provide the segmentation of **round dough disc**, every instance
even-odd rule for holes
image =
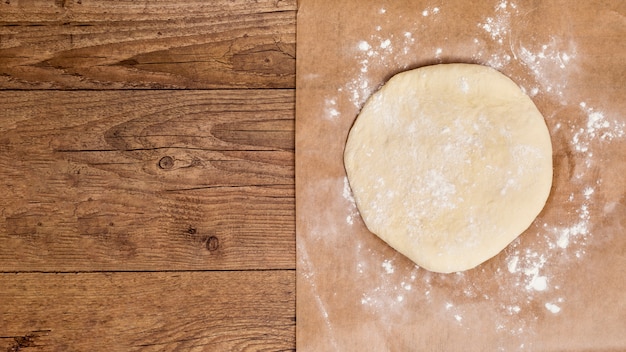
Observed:
[[[514,82],[494,69],[474,64],[442,64],[415,69],[397,74],[368,99],[349,133],[344,154],[346,172],[358,208],[367,228],[391,246],[425,269],[445,273],[468,270],[493,257],[529,227],[544,206],[551,189],[552,177],[552,148],[549,133],[543,117],[532,101]]]

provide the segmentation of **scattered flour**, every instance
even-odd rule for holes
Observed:
[[[423,17],[427,17],[430,15],[437,15],[440,11],[439,7],[429,7],[425,9],[421,13]]]
[[[564,50],[562,41],[558,36],[552,36],[549,42],[540,45],[538,50],[532,51],[525,43],[520,43],[518,50],[513,51],[514,58],[517,59],[527,67],[528,67],[535,80],[534,84],[538,84],[545,92],[553,94],[564,104],[566,103],[564,92],[566,90],[568,81],[567,77],[568,71],[567,69],[572,58],[576,57],[576,46],[572,43],[568,43]],[[532,87],[529,94],[535,96],[539,91],[539,87]]]
[[[359,217],[360,215],[350,188],[349,182],[347,177],[343,177],[343,189],[342,193],[343,197],[348,203],[348,213],[346,217],[346,222],[350,225],[354,225],[354,219]]]
[[[336,99],[326,99],[325,102],[325,117],[330,120],[337,120],[340,114],[338,110],[337,111],[337,106]]]
[[[578,107],[587,115],[587,120],[585,126],[572,127],[571,131],[575,133],[572,140],[575,151],[583,153],[587,153],[587,158],[586,162],[590,167],[591,160],[593,153],[590,149],[592,141],[599,139],[602,142],[609,142],[617,138],[623,138],[626,134],[626,123],[614,119],[610,120],[606,117],[604,113],[588,106],[586,102],[580,102]]]
[[[511,2],[506,1],[502,1],[494,7],[494,13],[486,17],[481,21],[477,23],[477,27],[487,35],[487,40],[499,45],[496,50],[490,49],[487,55],[484,50],[479,50],[474,53],[472,57],[474,60],[488,65],[496,69],[501,69],[509,64],[512,60],[512,53],[508,51],[511,40],[511,19],[519,16],[519,11],[517,11],[517,5]],[[483,42],[480,38],[474,38],[473,43],[479,48]]]
[[[380,271],[382,275],[375,275],[376,279],[372,282],[371,286],[363,291],[359,299],[362,306],[373,312],[387,311],[391,314],[401,314],[408,299],[415,300],[415,294],[419,295],[419,299],[428,300],[429,292],[428,287],[421,286],[430,284],[426,281],[418,282],[418,273],[421,269],[415,266],[403,280],[397,281],[400,275],[394,264],[394,259],[383,259],[378,267],[370,267],[366,264],[370,258],[377,257],[377,254],[371,248],[365,249],[360,247],[359,251],[361,255],[359,262],[357,266],[359,275],[369,275],[372,271],[376,272]],[[418,285],[425,290],[416,291],[414,285]]]
[[[524,250],[516,250],[506,258],[506,263],[509,274],[515,274],[515,278],[514,287],[523,287],[527,292],[540,291],[545,291],[548,287],[548,278],[544,275],[540,274],[548,260],[547,255],[536,252],[529,249]],[[519,238],[511,245],[515,248],[519,244]]]
[[[385,260],[382,262],[382,266],[387,274],[391,274],[394,273],[394,267],[391,261],[392,260]]]

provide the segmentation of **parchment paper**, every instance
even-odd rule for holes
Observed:
[[[549,351],[626,351],[626,121],[626,1],[349,1],[299,0],[297,36],[296,173],[297,288],[297,350],[302,351],[513,351],[518,350]],[[425,65],[452,62],[480,63],[496,68],[518,83],[532,98],[546,119],[554,149],[554,181],[547,205],[530,228],[500,254],[473,270],[451,274],[434,274],[420,268],[367,231],[354,204],[344,171],[342,155],[347,134],[364,101],[394,73]]]

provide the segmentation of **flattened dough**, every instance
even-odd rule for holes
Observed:
[[[445,273],[470,269],[493,257],[529,227],[544,206],[550,191],[552,180],[552,148],[549,133],[543,117],[529,97],[510,79],[497,71],[481,65],[463,64],[444,64],[424,67],[397,74],[368,99],[350,131],[344,153],[344,162],[349,182],[358,208],[367,228],[391,246],[425,269]]]

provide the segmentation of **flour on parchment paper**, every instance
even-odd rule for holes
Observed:
[[[348,213],[346,216],[346,221],[349,225],[353,225],[355,217],[359,217],[360,215],[358,211],[354,197],[353,197],[347,177],[344,177],[343,182],[343,187],[342,194],[344,198],[348,203]]]
[[[395,34],[384,34],[385,25],[396,20],[386,15],[386,10],[383,6],[378,12],[381,18],[381,24],[374,25],[370,35],[355,43],[351,49],[354,53],[355,59],[358,64],[357,73],[344,87],[340,87],[337,93],[341,95],[347,94],[350,102],[359,109],[365,101],[378,87],[372,84],[369,77],[369,67],[383,67],[391,69],[408,69],[411,56],[413,52],[411,49],[417,46],[416,38],[420,33],[409,30]],[[431,20],[439,16],[441,11],[439,7],[425,7],[421,13],[421,17]],[[441,55],[442,49],[436,48],[432,50],[434,55]]]
[[[492,288],[478,286],[462,273],[444,275],[431,273],[416,266],[397,268],[399,257],[385,257],[374,248],[367,248],[358,238],[354,242],[357,260],[353,269],[356,276],[375,277],[372,281],[359,280],[365,287],[360,295],[354,298],[361,307],[372,314],[402,316],[408,303],[422,300],[430,304],[439,304],[442,313],[460,326],[471,327],[471,321],[467,320],[467,303],[486,304],[494,310],[494,330],[507,339],[519,337],[519,349],[532,349],[527,336],[533,335],[533,325],[539,314],[556,315],[573,308],[561,291],[562,283],[558,274],[563,258],[572,261],[582,261],[593,237],[595,218],[603,216],[591,210],[603,180],[586,181],[595,164],[596,149],[603,144],[626,138],[626,125],[613,117],[613,113],[580,100],[568,87],[569,73],[577,68],[579,58],[575,42],[565,36],[554,35],[532,42],[525,42],[511,31],[511,24],[523,17],[522,9],[516,2],[503,0],[495,3],[492,13],[488,14],[477,23],[471,40],[475,50],[470,60],[502,70],[513,64],[524,67],[528,74],[524,77],[512,77],[530,97],[541,95],[577,112],[577,118],[557,123],[549,120],[554,116],[546,116],[552,135],[560,134],[568,136],[567,147],[582,163],[576,166],[572,181],[572,192],[568,195],[565,206],[575,211],[566,223],[536,223],[529,232],[540,243],[529,249],[519,238],[505,249],[503,260],[491,275],[498,286],[494,295]],[[336,102],[348,100],[358,111],[380,83],[371,81],[370,72],[373,67],[396,72],[412,67],[411,59],[416,47],[431,54],[434,62],[441,62],[441,57],[447,53],[440,47],[420,47],[420,31],[410,29],[397,33],[385,32],[385,24],[394,19],[387,18],[387,10],[383,7],[378,10],[381,21],[372,25],[371,32],[347,48],[354,55],[356,66],[350,80],[325,102],[325,118],[335,121],[341,114]],[[342,194],[346,204],[345,222],[349,226],[360,220],[347,178],[343,178]],[[436,21],[439,16],[446,16],[446,8],[443,4],[425,8],[413,17],[422,21]],[[453,281],[455,288],[460,288],[463,294],[454,294],[442,289],[440,284]],[[543,313],[532,308],[540,306]],[[611,211],[610,204],[603,211]]]

